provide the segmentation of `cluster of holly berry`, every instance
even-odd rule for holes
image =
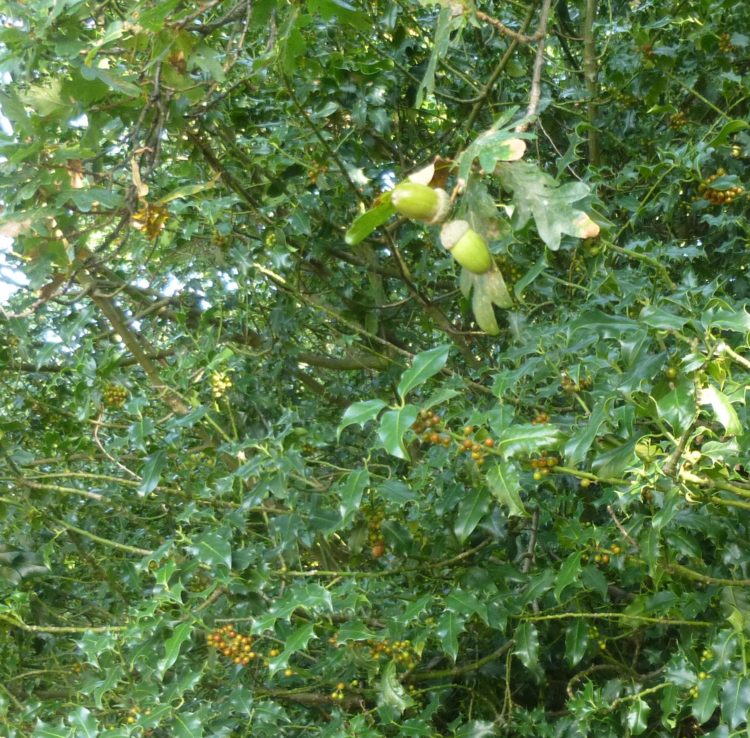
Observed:
[[[591,389],[593,382],[590,377],[580,378],[578,382],[574,381],[567,373],[562,373],[560,382],[562,391],[566,393],[571,394]]]
[[[108,384],[104,389],[102,395],[105,406],[112,408],[117,408],[122,407],[127,399],[128,393],[124,386],[114,384]]]
[[[450,433],[443,433],[443,421],[439,415],[429,410],[420,410],[419,419],[411,426],[415,433],[420,434],[423,442],[448,448],[452,442]],[[491,437],[480,440],[469,438],[474,434],[475,430],[472,426],[468,426],[463,429],[463,438],[458,441],[459,450],[468,453],[478,466],[483,465],[486,450],[494,447],[495,441]]]
[[[743,189],[737,186],[719,189],[711,186],[712,183],[722,176],[726,175],[726,171],[721,167],[716,173],[708,177],[699,184],[698,190],[702,198],[714,205],[731,204],[737,196],[743,194]]]
[[[734,44],[732,43],[730,34],[727,32],[725,32],[720,35],[719,40],[719,48],[721,52],[726,53],[731,53],[735,48]]]
[[[409,670],[413,668],[416,664],[418,659],[417,654],[410,640],[406,639],[391,641],[388,638],[380,640],[371,639],[363,642],[357,642],[357,645],[367,648],[371,658],[378,660],[382,659],[387,660],[393,660],[397,665]]]
[[[669,126],[673,129],[678,130],[686,126],[688,122],[687,114],[683,111],[678,111],[670,116],[669,121]]]
[[[412,430],[416,433],[420,435],[423,442],[448,447],[451,442],[450,436],[441,434],[440,431],[442,427],[442,418],[437,414],[429,410],[421,410],[418,418],[412,426]]]
[[[532,425],[536,425],[548,423],[551,417],[545,412],[539,411],[535,417],[531,422]]]
[[[555,455],[549,455],[544,451],[541,456],[530,459],[530,465],[533,470],[534,468],[533,478],[535,481],[539,481],[545,476],[549,475],[552,468],[558,465],[560,461]]]
[[[246,665],[257,658],[258,654],[254,651],[252,638],[238,633],[231,624],[228,624],[216,629],[207,635],[206,639],[209,646],[216,649],[224,656],[232,660],[235,664],[242,665]]]
[[[219,399],[225,395],[228,390],[232,387],[232,382],[230,377],[224,372],[220,372],[216,371],[211,374],[210,381],[212,395],[215,399]]]

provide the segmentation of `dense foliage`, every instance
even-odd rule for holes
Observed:
[[[281,736],[714,736],[746,735],[750,705],[747,636],[750,631],[750,439],[745,393],[750,374],[746,170],[750,152],[750,12],[744,0],[559,0],[425,4],[412,0],[346,1],[8,0],[0,11],[1,231],[14,251],[6,256],[26,285],[0,308],[0,717],[8,738]],[[414,172],[420,183],[446,190],[453,212],[489,244],[495,265],[464,272],[440,242],[440,227],[402,216],[387,193]]]

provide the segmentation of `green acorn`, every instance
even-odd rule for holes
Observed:
[[[493,266],[493,260],[487,244],[481,235],[472,229],[467,221],[457,220],[445,224],[441,231],[441,243],[451,254],[455,260],[469,271],[475,274],[484,274]]]
[[[391,192],[391,202],[396,211],[409,218],[426,222],[431,225],[441,222],[447,215],[450,208],[450,197],[444,190],[409,181],[405,181],[397,185]]]

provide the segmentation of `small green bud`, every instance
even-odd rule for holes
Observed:
[[[426,222],[431,225],[441,222],[447,215],[450,208],[450,198],[444,190],[409,181],[405,181],[397,185],[391,193],[391,203],[397,212],[409,218]]]
[[[444,225],[441,232],[441,242],[444,248],[449,251],[455,260],[469,271],[476,274],[486,273],[493,266],[493,260],[487,244],[481,235],[472,229],[467,221],[461,220],[455,220]]]

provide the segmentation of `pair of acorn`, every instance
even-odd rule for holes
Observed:
[[[391,192],[391,203],[396,211],[406,217],[433,225],[443,222],[450,211],[451,203],[450,196],[442,189],[410,181],[406,181],[397,185]],[[483,274],[490,270],[493,265],[493,260],[487,244],[483,237],[471,228],[470,224],[464,220],[453,220],[442,225],[440,239],[442,245],[460,265],[475,274]]]

